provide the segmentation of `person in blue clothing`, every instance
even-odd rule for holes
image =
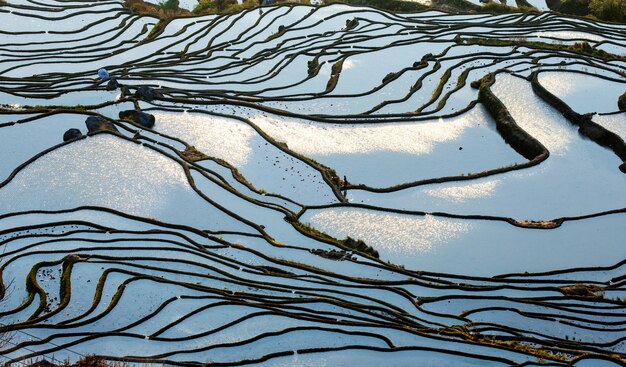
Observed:
[[[108,83],[106,84],[106,88],[108,91],[112,91],[116,89],[121,86],[118,82],[116,78],[111,78],[109,72],[104,68],[100,68],[97,72],[99,78],[100,78],[101,82],[107,81],[108,79]]]
[[[108,71],[104,68],[100,68],[97,73],[99,78],[103,80],[103,81],[109,79],[109,75]]]

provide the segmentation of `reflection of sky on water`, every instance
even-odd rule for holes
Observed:
[[[342,210],[338,209],[318,212],[309,218],[312,225],[323,231],[328,231],[340,238],[344,238],[348,236],[359,239],[367,239],[368,244],[388,255],[391,253],[397,256],[405,252],[422,253],[430,252],[434,247],[462,234],[470,228],[470,223],[456,223],[446,219],[437,218],[430,216],[416,217],[374,212]]]

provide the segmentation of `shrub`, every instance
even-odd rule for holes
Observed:
[[[157,17],[161,20],[167,20],[179,16],[187,16],[192,15],[186,10],[178,8],[179,0],[166,0],[158,5],[147,3],[142,0],[124,0],[124,7],[130,10],[131,12],[143,15],[147,15]]]
[[[610,21],[621,22],[626,19],[626,0],[591,0],[589,4],[589,8],[590,12],[598,18],[604,20]]]
[[[536,8],[526,0],[515,0],[517,7],[518,8],[521,10],[528,11],[538,11],[538,9]]]
[[[169,10],[179,10],[179,0],[165,0],[164,2],[160,2],[159,5],[162,9]]]
[[[213,14],[218,13],[223,13],[227,9],[234,6],[238,5],[236,0],[200,0],[192,12],[196,13],[200,13],[204,14],[209,13]]]
[[[563,0],[554,10],[567,14],[582,16],[592,15],[599,19],[608,21],[623,22],[626,18],[626,0]]]
[[[360,240],[356,240],[348,236],[343,241],[343,245],[355,251],[367,254],[372,256],[379,259],[379,252],[374,249],[370,246],[367,245],[364,241]]]
[[[589,8],[590,0],[563,0],[558,10],[558,11],[562,13],[574,15],[584,16],[589,14]]]
[[[422,11],[429,8],[416,2],[405,1],[399,0],[328,0],[324,3],[343,3],[352,5],[357,6],[367,6],[385,10],[395,12],[410,13]]]
[[[349,20],[346,20],[346,25],[345,30],[349,30],[354,28],[358,26],[359,23],[357,19],[355,18],[353,18]]]
[[[492,13],[496,13],[500,14],[503,13],[507,13],[516,11],[518,10],[514,8],[504,4],[493,2],[489,2],[483,6],[483,10]]]
[[[482,8],[480,5],[473,4],[473,3],[466,0],[433,0],[432,3],[436,8],[456,10],[457,11],[473,11],[480,12]]]

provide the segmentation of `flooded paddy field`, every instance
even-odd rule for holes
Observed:
[[[234,14],[174,18],[168,21],[129,12],[120,1],[51,1],[10,0],[0,4],[0,336],[0,363],[20,363],[44,358],[56,362],[98,353],[108,360],[142,364],[244,366],[416,366],[626,366],[626,26],[548,13],[455,14],[432,10],[408,15],[338,4],[317,7],[295,4],[247,9]]]

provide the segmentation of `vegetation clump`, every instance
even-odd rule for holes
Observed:
[[[142,0],[124,0],[124,7],[133,12],[138,14],[151,16],[159,18],[161,20],[168,20],[180,16],[188,16],[192,15],[189,11],[179,8],[179,0],[167,0],[157,5],[145,2]]]
[[[529,41],[523,38],[513,39],[503,39],[480,37],[476,37],[464,38],[460,37],[455,39],[457,44],[495,46],[512,46],[510,47],[522,46],[535,49],[547,50],[566,51],[575,52],[608,60],[617,60],[626,61],[626,56],[616,55],[594,47],[587,42],[580,42],[572,44],[558,44],[534,41]]]
[[[624,22],[626,19],[626,0],[554,0],[546,2],[550,9],[561,13],[580,16],[586,16],[608,21],[619,22]]]
[[[312,253],[328,259],[340,261],[347,260],[351,260],[355,261],[357,257],[350,256],[353,255],[349,252],[344,250],[337,250],[333,249],[329,250],[317,249],[312,249],[311,252]]]
[[[326,87],[326,93],[331,92],[335,87],[337,83],[342,70],[343,66],[344,59],[342,59],[333,64],[331,68],[331,75]]]
[[[618,99],[618,109],[621,111],[626,111],[626,91],[625,93],[621,95]]]
[[[356,240],[348,236],[342,241],[344,246],[359,252],[368,254],[373,256],[379,259],[379,254],[377,250],[374,249],[361,240]]]
[[[383,10],[402,13],[408,13],[417,12],[429,9],[429,7],[418,3],[410,1],[394,0],[330,0],[324,2],[328,4],[333,3],[342,3],[357,6],[364,6],[371,7]]]
[[[480,0],[485,4],[481,6],[465,0],[433,0],[433,7],[439,9],[446,11],[459,11],[473,13],[479,13],[483,12],[500,14],[504,13],[524,11],[529,11],[536,12],[538,10],[525,0],[516,0],[517,7],[508,6],[506,0],[501,0],[501,2],[496,2],[492,0]]]
[[[604,294],[604,290],[600,287],[595,285],[585,284],[575,284],[577,285],[565,286],[560,288],[561,293],[567,296],[572,296],[590,298],[603,298]]]
[[[354,18],[353,18],[349,20],[346,20],[346,25],[345,30],[350,30],[356,28],[358,25],[359,24],[358,19]]]
[[[272,40],[282,36],[286,31],[285,27],[282,25],[280,25],[277,32],[270,35],[267,39],[267,41],[271,41]]]
[[[319,239],[325,242],[334,244],[339,247],[346,248],[355,252],[368,255],[379,259],[379,252],[361,240],[356,240],[350,237],[347,237],[343,240],[339,240],[309,225],[304,224],[294,219],[289,221],[297,230],[308,235]],[[341,251],[334,255],[344,254]]]
[[[228,14],[259,5],[255,0],[245,0],[239,5],[236,0],[200,0],[192,11],[179,8],[179,0],[166,0],[161,2],[157,5],[146,2],[142,0],[124,0],[124,7],[131,11],[138,14],[151,16],[159,18],[160,21],[165,22],[177,17],[186,17],[209,14]],[[153,29],[153,33],[159,33],[156,31]]]
[[[159,5],[160,8],[166,10],[173,10],[175,11],[180,9],[179,6],[179,0],[167,0],[160,2]]]
[[[465,0],[433,0],[433,6],[440,9],[445,10],[451,10],[471,12],[478,12],[482,10],[482,6],[474,4],[469,1]]]
[[[570,46],[572,50],[584,53],[592,56],[596,56],[607,59],[614,58],[615,56],[603,50],[593,47],[587,42],[582,42],[578,43],[573,44],[575,45]]]
[[[552,7],[556,8],[558,11],[566,14],[582,16],[589,14],[589,0],[565,0],[561,2],[556,1]]]
[[[257,266],[258,269],[269,275],[289,276],[293,276],[297,275],[293,273],[276,267],[263,265],[264,266]]]
[[[552,229],[560,227],[563,221],[555,220],[536,221],[534,220],[513,220],[514,224],[527,228],[546,229]]]
[[[626,19],[626,0],[590,0],[589,7],[590,11],[593,15],[599,19],[610,21],[619,22],[624,22]]]
[[[28,364],[27,367],[126,367],[129,365],[126,363],[117,362],[113,363],[108,362],[102,357],[93,355],[89,355],[81,358],[77,361],[73,363],[67,361],[57,364],[50,362],[46,360],[42,360]]]
[[[553,351],[544,347],[538,347],[525,343],[514,340],[501,340],[495,335],[478,336],[477,339],[481,344],[489,344],[514,350],[534,356],[542,360],[555,360],[565,362],[571,362],[573,356],[557,351]]]
[[[498,3],[493,1],[489,1],[484,5],[483,6],[481,10],[486,12],[499,14],[512,12],[515,11],[515,8],[510,6],[506,5],[506,3]]]
[[[194,162],[202,160],[209,158],[207,155],[197,149],[193,146],[189,146],[185,148],[185,149],[181,154],[187,159],[190,161]]]
[[[197,14],[211,14],[230,13],[235,12],[241,9],[254,6],[256,4],[252,1],[244,1],[240,6],[236,0],[200,0],[196,6],[194,7],[193,12]]]
[[[316,75],[319,71],[321,66],[317,58],[314,59],[307,62],[308,71],[308,75],[311,76],[312,76]]]
[[[384,84],[389,82],[397,78],[398,77],[398,73],[392,72],[390,72],[383,78],[382,83]]]
[[[517,7],[508,6],[506,0],[499,2],[491,0],[486,0],[484,5],[478,5],[466,0],[434,0],[430,6],[411,1],[393,0],[330,0],[325,3],[343,3],[356,6],[365,6],[398,13],[411,13],[423,11],[433,8],[445,11],[457,11],[474,13],[483,12],[498,14],[523,11],[527,12],[534,12],[539,11],[526,0],[515,0]],[[179,8],[179,0],[165,0],[156,5],[147,3],[142,0],[124,0],[124,6],[131,11],[140,14],[157,17],[161,20],[167,20],[177,17],[210,14],[230,14],[245,9],[261,5],[258,0],[245,0],[240,4],[235,0],[200,0],[192,12]],[[623,22],[626,18],[626,0],[547,0],[547,5],[551,10],[567,14],[590,17],[608,21]],[[358,19],[347,20],[345,30],[354,29],[358,24]],[[0,0],[0,5],[8,4],[4,0]],[[278,1],[275,3],[284,3],[289,1]]]
[[[473,335],[467,326],[463,325],[453,325],[451,326],[444,327],[436,330],[438,331],[438,332],[445,335],[454,336],[460,337],[464,339],[472,339]]]

